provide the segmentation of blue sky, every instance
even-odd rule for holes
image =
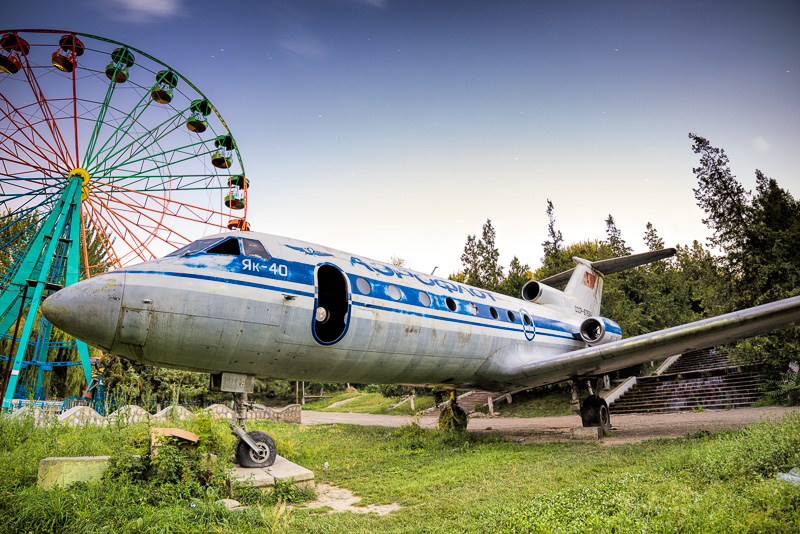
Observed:
[[[413,269],[445,275],[458,269],[467,234],[479,233],[486,218],[492,219],[504,265],[515,254],[533,267],[538,266],[547,232],[546,199],[554,201],[558,226],[567,242],[605,237],[604,219],[612,213],[628,243],[640,251],[646,223],[651,221],[669,246],[708,237],[692,192],[696,159],[687,133],[696,132],[727,151],[734,174],[751,190],[758,167],[797,197],[800,193],[800,3],[793,1],[658,1],[518,1],[282,0],[213,2],[202,0],[76,0],[71,2],[31,0],[4,7],[5,29],[48,28],[78,31],[119,40],[156,56],[194,82],[220,110],[240,148],[251,185],[249,218],[255,230],[300,238],[385,261],[392,255],[404,257]]]

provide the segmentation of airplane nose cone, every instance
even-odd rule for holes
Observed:
[[[111,349],[118,324],[124,287],[125,272],[100,275],[65,287],[44,300],[41,306],[42,314],[55,326],[82,341],[107,351]]]

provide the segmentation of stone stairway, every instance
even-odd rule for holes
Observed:
[[[473,413],[478,408],[487,405],[490,393],[478,391],[469,391],[458,396],[456,400],[457,404],[468,414]],[[448,400],[422,412],[426,415],[439,415],[450,401]]]
[[[731,364],[726,351],[708,350],[694,351],[684,354],[667,369],[668,374],[677,374],[686,372],[701,371],[709,371],[719,369],[731,369],[736,367]]]
[[[731,363],[725,352],[712,350],[683,354],[662,375],[637,378],[636,384],[610,406],[611,414],[672,412],[694,410],[727,409],[751,406],[761,395],[755,374],[744,371]]]

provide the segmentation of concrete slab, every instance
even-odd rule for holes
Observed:
[[[596,441],[602,439],[603,435],[603,429],[600,427],[576,427],[572,428],[571,437],[576,440],[585,440]]]
[[[234,483],[243,484],[250,484],[263,490],[268,489],[274,486],[276,480],[287,481],[294,478],[294,484],[299,488],[314,488],[314,473],[308,469],[291,462],[280,456],[276,456],[275,462],[272,466],[264,468],[244,468],[236,465],[231,471],[231,475]]]
[[[100,481],[110,462],[110,456],[88,456],[84,457],[50,457],[40,460],[38,472],[38,485],[43,489],[50,489],[58,486],[67,487],[77,482],[89,482]]]

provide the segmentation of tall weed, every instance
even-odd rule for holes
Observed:
[[[794,412],[777,421],[763,421],[737,431],[714,435],[701,436],[693,446],[687,448],[684,453],[674,458],[667,468],[674,472],[688,470],[693,476],[705,481],[739,479],[770,478],[780,471],[787,471],[793,467],[800,466],[800,413]]]

